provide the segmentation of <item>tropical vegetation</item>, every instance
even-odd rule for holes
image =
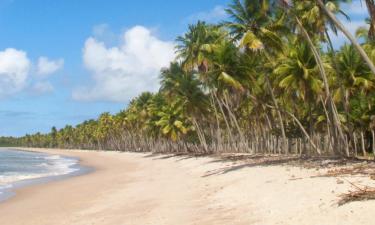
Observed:
[[[375,151],[375,30],[375,4],[373,0],[365,0],[369,13],[368,26],[359,28],[355,38],[337,18],[338,14],[349,19],[339,6],[343,3],[351,3],[347,0],[234,0],[225,8],[229,18],[219,24],[211,24],[201,21],[190,25],[186,33],[176,39],[176,59],[160,71],[160,90],[156,93],[143,93],[131,101],[124,110],[114,115],[103,113],[98,119],[86,121],[74,127],[68,125],[61,129],[52,128],[48,134],[39,133],[17,138],[2,137],[0,143],[24,146],[63,148],[100,149],[124,151],[203,154],[229,152],[242,152],[256,154],[278,154],[325,155],[347,157],[366,155]],[[341,47],[333,46],[332,35],[347,37],[348,42]]]

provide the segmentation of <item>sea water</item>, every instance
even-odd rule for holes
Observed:
[[[2,195],[5,195],[6,190],[10,189],[17,183],[24,181],[65,175],[78,171],[78,159],[73,158],[34,152],[21,151],[6,149],[0,149],[0,200],[2,199]]]

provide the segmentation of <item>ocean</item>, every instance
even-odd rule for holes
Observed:
[[[0,200],[3,200],[10,196],[10,191],[18,184],[22,182],[24,184],[29,181],[51,177],[55,177],[74,173],[80,170],[78,163],[78,159],[69,157],[65,157],[57,155],[53,155],[42,153],[21,151],[6,149],[0,149]]]

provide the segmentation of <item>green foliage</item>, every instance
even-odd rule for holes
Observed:
[[[305,138],[305,134],[300,130],[306,130],[308,135],[321,134],[331,134],[327,125],[331,119],[329,115],[336,114],[340,123],[344,126],[347,138],[355,130],[367,132],[375,128],[375,111],[374,76],[355,48],[351,45],[347,44],[337,51],[325,51],[329,41],[328,30],[337,31],[334,22],[326,16],[315,0],[300,1],[266,0],[233,0],[226,10],[230,19],[220,24],[211,24],[201,21],[189,26],[185,34],[177,38],[177,59],[160,72],[160,90],[156,93],[146,92],[131,100],[124,110],[114,115],[107,113],[101,114],[98,119],[86,121],[74,127],[68,125],[60,129],[52,128],[50,133],[46,134],[37,133],[19,138],[4,137],[0,139],[0,146],[22,145],[26,146],[47,147],[124,150],[124,146],[135,150],[151,148],[157,142],[169,146],[178,143],[183,143],[184,147],[191,151],[189,144],[200,144],[205,149],[209,146],[235,146],[237,152],[238,142],[245,143],[256,136],[255,140],[269,136],[281,137],[282,130],[279,122],[285,125],[285,132],[288,138]],[[368,35],[368,30],[363,27],[357,33],[367,54],[375,63],[375,44]],[[329,81],[328,88],[332,93],[336,109],[329,107],[329,97],[323,86],[322,70],[326,71]],[[324,1],[327,9],[336,14],[346,15],[340,8],[340,3],[348,1]],[[316,54],[312,52],[316,49],[323,62],[319,65]],[[300,33],[304,28],[311,41]],[[278,113],[283,117],[282,122]]]

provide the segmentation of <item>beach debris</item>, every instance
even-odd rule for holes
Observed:
[[[365,186],[360,187],[359,185],[355,184],[354,183],[347,180],[346,181],[351,184],[351,186],[355,188],[355,190],[351,190],[347,193],[339,195],[340,199],[337,205],[341,206],[348,203],[358,201],[362,201],[375,200],[375,187]]]
[[[338,204],[340,206],[350,202],[358,201],[362,201],[375,200],[375,188],[367,187],[363,188],[365,189],[354,191],[349,191],[349,193],[344,194],[340,196],[341,198]]]
[[[347,175],[354,176],[368,176],[372,178],[370,179],[375,179],[375,164],[359,163],[357,164],[353,164],[349,166],[346,166],[330,169],[322,176],[332,177],[343,176],[349,176]]]

